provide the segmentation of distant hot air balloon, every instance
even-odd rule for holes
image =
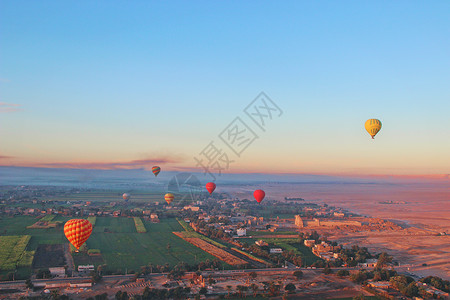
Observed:
[[[153,174],[154,172],[155,177],[160,173],[161,169],[159,166],[153,166],[152,169]]]
[[[124,193],[122,196],[123,198],[126,202],[130,199],[130,195],[128,193]]]
[[[171,193],[167,193],[164,198],[168,205],[172,204],[171,203],[174,199],[174,195]]]
[[[82,219],[71,219],[65,223],[64,228],[64,233],[69,241],[77,250],[84,244],[91,234],[92,230],[92,224],[88,220]]]
[[[375,135],[379,132],[382,126],[382,124],[380,120],[376,119],[370,119],[365,122],[365,128],[367,132],[371,135],[372,139],[374,139]]]
[[[255,199],[259,203],[263,200],[265,196],[265,192],[263,190],[259,189],[257,190],[255,190],[253,194]]]
[[[206,185],[206,188],[210,194],[212,194],[216,187],[216,184],[212,182],[208,182]]]

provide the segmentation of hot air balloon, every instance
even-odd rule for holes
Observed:
[[[367,132],[371,135],[372,139],[374,139],[375,135],[379,132],[382,126],[382,124],[380,120],[376,119],[370,119],[365,122],[365,128]]]
[[[253,194],[255,199],[259,203],[263,200],[265,196],[265,192],[263,190],[259,189],[257,190],[255,190]]]
[[[174,199],[174,195],[171,193],[167,193],[164,198],[168,205],[172,204],[171,203]]]
[[[124,193],[122,196],[123,198],[126,202],[130,199],[130,195],[128,193]]]
[[[85,242],[91,234],[92,230],[92,224],[88,220],[82,219],[71,219],[65,223],[64,228],[64,233],[67,238],[72,245],[78,250]]]
[[[159,166],[153,166],[152,169],[153,174],[154,172],[155,177],[160,173],[161,169]]]
[[[208,182],[206,185],[206,188],[210,194],[211,195],[215,189],[216,188],[216,184],[212,182]]]

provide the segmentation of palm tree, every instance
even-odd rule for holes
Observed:
[[[232,286],[230,285],[228,285],[226,286],[228,293],[227,297],[231,296],[230,295],[231,289],[232,291]]]
[[[251,288],[253,292],[253,296],[256,297],[256,292],[257,292],[259,288],[258,285],[257,285],[254,283],[252,283],[250,287]]]

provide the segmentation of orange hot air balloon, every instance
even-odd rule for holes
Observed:
[[[160,173],[161,169],[159,166],[153,166],[152,169],[153,174],[154,172],[155,177]]]
[[[167,193],[164,198],[168,205],[172,204],[171,203],[174,199],[174,195],[171,193]]]
[[[265,196],[265,192],[263,190],[259,189],[257,190],[255,190],[253,194],[255,199],[259,203],[263,200]]]
[[[64,233],[67,238],[72,245],[78,250],[86,241],[92,233],[92,224],[88,220],[82,219],[71,219],[65,223],[64,228]]]
[[[214,191],[216,187],[216,184],[212,182],[208,182],[206,185],[206,188],[210,194],[211,195]]]

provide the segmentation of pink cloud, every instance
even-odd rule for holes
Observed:
[[[10,103],[0,102],[0,113],[4,113],[13,112],[21,111],[22,109],[20,104],[16,104]]]
[[[84,169],[100,169],[104,170],[125,169],[131,169],[140,168],[151,169],[152,166],[157,165],[161,165],[175,163],[179,163],[181,159],[173,158],[154,158],[150,159],[145,159],[135,160],[123,162],[66,162],[44,163],[34,163],[23,165],[22,166],[38,167],[49,168],[61,168]]]
[[[8,156],[0,155],[0,160],[3,159],[10,159],[14,157]]]

